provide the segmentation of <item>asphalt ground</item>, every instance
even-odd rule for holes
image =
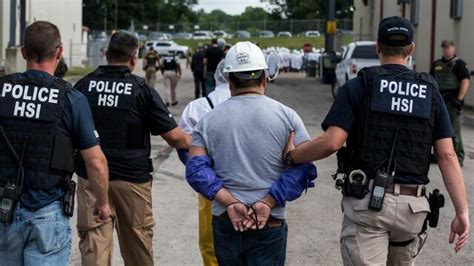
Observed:
[[[160,137],[152,137],[152,155],[155,166],[153,189],[153,209],[156,222],[153,244],[156,265],[202,265],[198,244],[198,233],[197,218],[198,212],[197,195],[188,185],[184,178],[184,167],[180,162],[175,151],[168,147]],[[287,252],[287,265],[341,265],[339,238],[342,214],[340,205],[341,195],[334,187],[334,182],[331,177],[336,168],[336,157],[332,156],[317,163],[319,177],[316,181],[316,187],[309,190],[302,198],[288,204],[288,216],[289,232]],[[302,118],[311,136],[315,137],[322,133],[320,125],[333,102],[329,86],[320,84],[315,78],[307,78],[301,73],[281,73],[277,80],[268,86],[267,95],[293,108]],[[417,261],[417,265],[474,265],[474,245],[470,241],[459,254],[455,254],[453,246],[448,244],[449,229],[451,221],[454,216],[454,209],[446,191],[437,165],[431,166],[429,190],[439,188],[446,197],[446,206],[442,209],[438,228],[430,228],[427,242]],[[470,212],[474,213],[474,199],[472,195],[474,191],[474,127],[463,127],[463,133],[467,154],[467,158],[463,169],[470,208]],[[183,76],[178,85],[178,105],[170,108],[177,121],[185,105],[194,98],[194,85],[191,72],[183,67]],[[71,264],[80,265],[77,233],[74,227]],[[117,240],[116,238],[112,265],[123,265]],[[158,74],[157,89],[160,95],[164,96],[162,76]],[[70,222],[75,228],[76,221],[74,217]],[[137,74],[142,75],[142,71],[136,70]]]

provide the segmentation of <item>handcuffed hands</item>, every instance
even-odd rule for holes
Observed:
[[[232,203],[227,206],[227,214],[233,226],[235,231],[242,232],[250,230],[255,230],[264,228],[270,216],[271,212],[271,208],[269,204],[262,201],[258,201],[247,207],[243,202],[238,202]]]

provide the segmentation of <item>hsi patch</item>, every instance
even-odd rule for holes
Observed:
[[[381,112],[404,115],[427,119],[431,117],[432,113],[432,95],[433,91],[430,85],[414,80],[398,80],[386,78],[378,78],[373,81],[371,108],[372,111]]]

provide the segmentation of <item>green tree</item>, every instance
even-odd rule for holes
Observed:
[[[263,2],[268,2],[272,4],[274,8],[273,7],[272,14],[277,16],[278,14],[282,17],[290,19],[321,19],[325,18],[326,0],[260,0]],[[336,12],[337,10],[336,18],[352,18],[352,12],[350,8],[353,6],[353,0],[336,0]]]
[[[117,29],[127,29],[130,25],[131,21],[134,20],[136,24],[150,24],[155,25],[158,23],[175,23],[183,20],[193,22],[198,22],[197,14],[192,10],[192,6],[197,4],[197,0],[135,0],[132,2],[125,0],[83,0],[83,24],[93,30],[103,30],[105,21],[108,30]],[[117,19],[117,25],[114,24]]]

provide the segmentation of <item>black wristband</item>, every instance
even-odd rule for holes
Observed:
[[[289,151],[285,156],[284,154],[283,161],[283,165],[287,167],[293,167],[295,164],[293,157],[291,155],[291,151]]]

